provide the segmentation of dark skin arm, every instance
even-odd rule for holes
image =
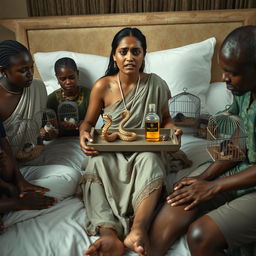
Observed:
[[[167,198],[167,202],[173,206],[188,204],[185,208],[186,211],[191,209],[200,203],[210,199],[217,195],[218,193],[228,191],[236,190],[244,188],[247,188],[256,184],[256,166],[253,166],[239,173],[230,176],[214,179],[229,169],[236,165],[236,163],[228,162],[218,162],[214,163],[200,176],[182,179],[174,188],[174,192],[169,196]]]
[[[61,121],[60,124],[61,129],[66,130],[75,130],[79,129],[79,124],[63,121]]]
[[[0,175],[2,178],[3,179],[8,182],[11,181],[15,178],[15,175],[14,170],[17,168],[16,163],[13,156],[11,148],[6,138],[2,138],[1,140],[0,155],[0,171],[1,169]]]
[[[2,185],[5,189],[9,190],[9,194],[16,194],[14,191],[14,186],[16,186],[16,189],[19,194],[21,198],[24,194],[24,192],[33,191],[39,191],[43,193],[44,193],[50,190],[49,189],[38,186],[33,185],[26,181],[20,172],[15,159],[14,158],[11,147],[9,143],[6,138],[2,138],[1,143],[2,147],[0,149],[0,164],[1,162],[0,169],[0,176],[2,179]],[[0,185],[1,187],[1,183],[0,181]]]
[[[4,213],[12,211],[23,210],[38,210],[48,208],[52,206],[56,203],[56,199],[43,195],[39,193],[34,192],[32,193],[26,193],[22,198],[16,197],[9,198],[5,199],[0,199],[0,213]]]
[[[174,190],[177,190],[188,184],[185,183],[189,182],[190,179],[199,179],[203,180],[210,181],[216,178],[227,171],[228,170],[237,165],[237,162],[227,161],[217,161],[213,163],[204,171],[204,172],[197,176],[187,177],[185,177],[180,180],[174,184]]]
[[[106,94],[105,93],[105,89],[103,85],[102,87],[101,80],[99,80],[93,87],[90,96],[90,101],[86,114],[84,121],[81,124],[79,128],[80,134],[80,146],[83,152],[87,155],[96,155],[100,153],[97,151],[92,147],[88,147],[86,144],[87,141],[93,142],[93,139],[91,135],[90,136],[91,128],[95,126],[102,109],[104,105],[104,103],[102,95]]]
[[[0,187],[1,191],[5,196],[10,197],[17,197],[19,196],[19,192],[17,188],[13,183],[4,181],[5,180],[0,179]]]

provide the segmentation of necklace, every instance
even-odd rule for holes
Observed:
[[[72,101],[76,100],[77,99],[79,95],[80,90],[78,87],[77,93],[76,91],[75,95],[70,96],[66,96],[63,89],[61,88],[62,97],[67,100]]]
[[[6,87],[1,84],[0,85],[6,92],[7,92],[14,95],[21,95],[23,91],[11,91],[6,88]]]
[[[118,84],[121,94],[124,106],[126,110],[128,110],[127,107],[125,100],[125,99],[121,85],[119,74],[119,72],[117,77],[118,79]],[[137,82],[134,96],[132,102],[132,106],[131,104],[130,110],[131,110],[134,104],[135,100],[138,90],[138,89],[140,82],[140,74]]]

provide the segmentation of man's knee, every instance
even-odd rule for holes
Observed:
[[[209,244],[210,246],[214,240],[213,233],[211,232],[211,228],[207,220],[208,219],[202,218],[204,219],[199,219],[193,222],[189,227],[187,234],[187,239],[189,247],[192,250],[198,248],[196,249],[203,248],[208,248]]]
[[[204,236],[204,232],[205,232],[203,227],[201,223],[197,221],[194,221],[189,227],[187,234],[187,240],[190,247],[190,244],[193,248],[194,247],[198,245],[202,242]]]
[[[199,250],[207,252],[207,250],[211,249],[215,250],[217,248],[225,248],[227,244],[225,239],[219,228],[213,219],[207,215],[206,215],[202,217],[193,222],[190,226],[188,230],[187,237],[187,239],[190,250],[194,250],[198,251]]]

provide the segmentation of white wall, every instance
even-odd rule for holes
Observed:
[[[0,3],[0,18],[24,18],[28,17],[27,6],[26,0],[1,0]],[[1,26],[0,27],[0,41],[10,39],[15,39],[15,34],[11,31]]]

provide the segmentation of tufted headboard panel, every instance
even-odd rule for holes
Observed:
[[[130,14],[119,14],[97,15],[46,17],[19,19],[4,19],[0,20],[0,24],[15,32],[17,39],[29,48],[32,54],[36,52],[46,52],[63,50],[107,56],[110,54],[110,45],[114,35],[121,28],[129,26],[137,27],[143,31],[147,38],[148,48],[148,52],[173,48],[201,41],[211,37],[216,37],[217,41],[212,67],[212,81],[220,81],[221,77],[221,71],[217,64],[217,53],[220,45],[225,36],[236,27],[244,25],[256,24],[256,9],[248,10],[203,11],[177,12],[138,13]],[[39,77],[37,70],[35,77]]]

